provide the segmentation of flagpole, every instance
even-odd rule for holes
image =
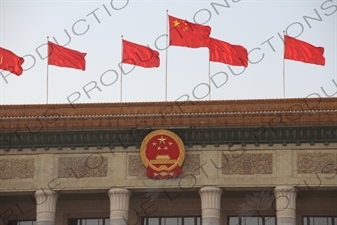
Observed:
[[[123,58],[123,35],[121,35],[121,63],[120,68],[121,68],[120,83],[120,102],[122,102],[122,76],[123,70],[122,72]]]
[[[48,104],[48,96],[49,98],[48,93],[49,95],[48,91],[49,93],[48,87],[49,89],[49,81],[48,83],[49,73],[48,75],[49,71],[49,62],[48,64],[49,56],[49,36],[47,36],[47,80],[46,78],[47,84],[46,99],[46,104]]]
[[[283,31],[283,41],[284,45],[283,60],[283,98],[285,98],[285,56],[284,58],[285,52],[285,36],[284,38],[285,34],[285,31]]]
[[[210,48],[209,50],[209,56],[208,71],[208,76],[209,74],[208,78],[209,90],[209,100],[211,100],[211,93],[210,78]]]
[[[168,20],[168,10],[166,10],[167,14],[167,18],[166,31],[166,61],[165,76],[165,101],[167,101],[167,80],[168,64],[168,41],[169,43],[168,39],[169,41],[168,32],[168,28],[169,30],[168,25],[169,21]]]

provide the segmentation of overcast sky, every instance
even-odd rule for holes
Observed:
[[[252,0],[204,1],[189,0],[181,1],[163,1],[159,0],[147,1],[138,0],[106,1],[85,1],[81,0],[59,1],[0,0],[0,46],[12,51],[26,60],[23,65],[24,71],[21,76],[11,75],[4,71],[0,71],[0,104],[45,104],[47,100],[47,62],[45,58],[47,54],[46,44],[48,35],[50,41],[58,43],[72,49],[87,53],[85,71],[53,66],[48,67],[49,88],[48,103],[67,103],[68,99],[77,103],[98,102],[119,102],[121,98],[121,71],[119,65],[121,58],[121,34],[126,40],[143,45],[148,45],[159,52],[161,63],[159,68],[146,68],[123,65],[124,74],[122,80],[122,102],[165,101],[165,77],[167,72],[167,100],[207,100],[283,98],[283,73],[285,73],[285,97],[290,98],[305,97],[309,95],[316,96],[337,95],[337,0],[308,1],[266,0],[256,1]],[[208,62],[209,52],[207,48],[194,49],[183,47],[170,46],[166,51],[167,16],[166,9],[169,15],[197,23],[203,23],[211,27],[211,37],[245,47],[250,53],[248,67],[229,66],[221,63]],[[325,67],[283,59],[283,30],[289,35],[318,46],[324,47]],[[209,75],[213,78],[210,83],[210,96],[208,92]]]

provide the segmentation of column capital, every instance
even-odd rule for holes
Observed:
[[[37,224],[54,224],[55,222],[55,217],[57,200],[59,196],[59,194],[48,189],[41,189],[35,192],[36,204],[36,209],[37,217],[36,215]]]
[[[297,189],[293,186],[276,186],[274,189],[274,193],[277,192],[293,192],[293,191],[297,192]]]
[[[206,192],[217,192],[221,194],[223,193],[222,189],[216,186],[203,186],[203,187],[199,189],[199,194]]]
[[[128,219],[129,207],[129,203],[132,192],[129,190],[125,188],[112,188],[108,191],[108,195],[110,200],[110,224],[118,224],[122,225],[127,224]]]
[[[219,225],[220,223],[220,210],[221,196],[223,192],[221,188],[214,186],[207,186],[203,187],[199,190],[199,194],[201,198],[202,218],[203,224]]]
[[[279,202],[280,209],[296,209],[296,199],[297,189],[293,186],[278,186],[274,188],[274,193],[276,201],[276,209],[278,209],[278,205],[277,205]]]
[[[130,194],[131,197],[132,192],[129,190],[125,188],[111,188],[108,192],[108,194],[109,196],[115,194]]]
[[[274,192],[276,203],[276,209],[277,223],[280,225],[295,225],[296,223],[296,201],[297,189],[293,186],[279,186],[275,187]]]

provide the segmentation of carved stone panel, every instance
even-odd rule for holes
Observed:
[[[185,160],[182,166],[182,173],[184,174],[199,175],[200,173],[200,154],[186,154],[185,156]]]
[[[254,153],[245,153],[241,154],[222,154],[222,174],[240,174],[244,175],[259,174],[273,174],[273,155],[270,153],[260,153],[262,154]]]
[[[298,153],[297,156],[297,173],[300,174],[305,174],[324,173],[336,173],[337,169],[337,154],[327,153]]]
[[[187,154],[186,153],[184,162],[181,169],[183,174],[188,174],[199,175],[200,173],[200,155],[198,154]],[[140,155],[129,155],[128,160],[128,172],[129,176],[146,177],[146,168],[142,162],[141,159]]]
[[[141,159],[140,155],[129,155],[128,160],[128,172],[130,176],[145,177],[146,177],[146,168],[142,162]]]
[[[61,178],[78,178],[99,177],[105,177],[107,176],[108,166],[108,161],[107,157],[97,156],[89,156],[87,157],[60,157],[58,160],[58,177]]]
[[[32,158],[30,159],[0,159],[0,179],[19,179],[34,178],[34,159]]]

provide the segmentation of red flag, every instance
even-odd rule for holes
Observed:
[[[58,45],[51,42],[48,42],[48,53],[49,51],[48,58],[48,64],[51,65],[55,65],[55,66],[71,68],[80,69],[84,71],[86,66],[85,57],[87,53],[83,53],[67,48]]]
[[[209,37],[211,30],[212,29],[208,26],[201,25],[188,22],[188,21],[177,18],[170,16],[169,17],[169,21],[170,41],[169,45],[176,46],[180,46],[192,48],[207,47],[207,41]]]
[[[159,52],[151,49],[151,48],[137,44],[124,40],[123,41],[123,58],[122,63],[130,64],[139,66],[147,68],[155,67],[159,67],[160,63]]]
[[[12,52],[6,49],[0,47],[0,69],[2,69],[19,76],[20,75],[21,75],[23,71],[22,64],[24,63],[24,59],[18,56]]]
[[[325,66],[325,59],[323,55],[324,53],[324,48],[322,47],[317,47],[310,44],[306,42],[284,35],[285,47],[284,59],[288,59],[307,63],[321,65]]]
[[[238,66],[242,66],[247,67],[248,65],[248,52],[243,46],[237,45],[232,45],[226,42],[215,39],[210,37],[208,41],[208,47],[210,51],[210,61],[216,62],[220,62],[231,65]]]

